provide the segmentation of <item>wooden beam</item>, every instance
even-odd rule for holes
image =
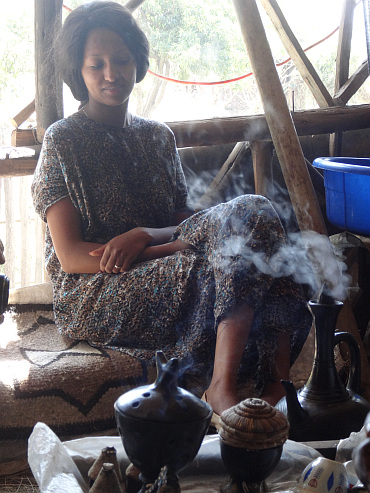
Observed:
[[[368,63],[366,60],[349,79],[342,86],[338,92],[333,99],[336,104],[344,106],[348,101],[358,90],[361,86],[366,80],[369,75]],[[340,132],[332,133],[329,140],[329,156],[337,156],[342,154],[341,149],[342,151],[343,136],[341,130]]]
[[[219,118],[201,120],[169,122],[169,126],[175,133],[177,145],[180,149],[184,147],[218,145],[243,141],[266,140],[271,140],[271,136],[265,115],[252,115],[254,116]],[[298,134],[302,136],[306,135],[327,134],[337,131],[344,131],[361,129],[370,127],[370,104],[344,107],[333,107],[295,112],[291,115]]]
[[[365,34],[367,50],[367,54],[368,66],[370,70],[370,0],[362,0],[363,5],[363,9],[365,24]]]
[[[63,118],[63,93],[62,82],[56,73],[53,46],[53,42],[62,24],[62,14],[63,0],[35,0],[35,62],[36,94],[35,98],[38,142],[42,142],[45,131],[52,123]]]
[[[167,123],[175,134],[178,148],[228,144],[242,141],[271,140],[271,135],[264,115],[251,115],[253,116],[217,118],[205,120],[180,121]],[[293,120],[297,133],[301,136],[308,135],[327,134],[335,132],[361,129],[370,127],[370,105],[353,105],[355,106],[336,107],[308,110],[303,110],[292,113]],[[17,129],[14,140],[21,143],[11,145],[33,145],[35,129]],[[348,82],[349,88],[344,88],[344,96],[338,93],[338,97],[346,97],[352,89],[352,84],[358,87],[366,75],[366,63],[361,67],[357,74],[354,74]]]
[[[298,138],[287,104],[285,96],[282,88],[260,16],[255,0],[233,0],[237,16],[241,27],[241,31],[248,53],[263,105],[268,125],[292,203],[301,231],[311,230],[321,234],[328,234],[320,210]]]
[[[316,288],[325,284],[333,295],[339,299],[343,299],[346,295],[339,267],[328,237],[326,228],[298,138],[278,75],[255,0],[233,0],[236,12],[241,28],[241,32],[244,40],[260,94],[268,124],[295,215],[305,244],[307,254],[315,274]],[[319,239],[322,246],[316,247]]]
[[[18,128],[18,126],[25,122],[32,114],[35,110],[35,100],[33,100],[33,101],[20,111],[17,115],[10,119],[11,122],[14,127]]]
[[[358,90],[362,86],[369,76],[369,71],[368,62],[366,59],[362,64],[352,75],[340,88],[336,94],[335,94],[333,99],[336,104],[344,106],[350,99]]]
[[[31,157],[26,157],[12,158],[0,159],[0,177],[4,178],[5,177],[22,176],[33,175],[37,162],[37,157],[33,156]]]
[[[248,141],[260,140],[271,141],[271,136],[266,119],[264,115],[255,115],[245,117],[219,118],[204,120],[173,122],[167,123],[176,136],[177,148],[219,145]],[[370,105],[361,105],[357,106],[335,107],[318,109],[295,112],[292,116],[298,135],[302,136],[309,135],[327,134],[337,131],[346,131],[370,128]],[[33,174],[36,165],[38,154],[30,158],[0,159],[0,176],[10,176],[22,174]],[[33,129],[24,130],[32,135]],[[11,172],[12,166],[16,167],[14,173]],[[21,169],[24,162],[25,170]]]
[[[276,0],[259,0],[266,11],[279,35],[284,46],[300,74],[310,89],[315,99],[320,107],[334,106],[332,98],[330,94],[321,80],[313,66],[303,50],[288,24]]]

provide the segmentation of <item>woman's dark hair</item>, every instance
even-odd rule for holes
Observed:
[[[86,40],[90,31],[97,28],[105,28],[113,31],[121,37],[134,58],[137,67],[136,82],[140,82],[145,77],[149,64],[149,43],[144,33],[140,28],[129,10],[125,7],[115,2],[110,1],[98,0],[78,7],[71,12],[66,19],[56,42],[56,58],[57,68],[63,81],[69,86],[74,97],[79,101],[86,101],[88,97],[88,92],[81,74]]]

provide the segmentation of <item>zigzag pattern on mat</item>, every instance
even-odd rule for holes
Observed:
[[[38,421],[44,422],[58,434],[64,436],[101,431],[115,427],[113,404],[122,393],[134,387],[153,381],[155,377],[155,368],[144,364],[135,358],[117,351],[95,348],[84,342],[72,340],[59,334],[55,328],[52,310],[44,310],[12,311],[6,312],[4,324],[0,326],[0,436],[4,439],[27,438]]]

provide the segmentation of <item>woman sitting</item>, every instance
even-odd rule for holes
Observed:
[[[46,133],[32,188],[35,209],[47,223],[46,242],[46,266],[53,285],[55,321],[60,332],[76,339],[86,340],[93,345],[113,348],[149,362],[160,348],[168,358],[178,357],[185,375],[209,375],[206,398],[217,414],[238,402],[237,377],[253,377],[257,394],[273,405],[285,394],[279,379],[287,379],[290,366],[299,353],[310,328],[311,318],[300,288],[294,281],[269,266],[270,258],[276,260],[279,250],[287,241],[279,218],[268,200],[260,196],[246,195],[195,214],[189,203],[186,184],[173,134],[166,125],[131,114],[128,109],[129,98],[135,84],[144,79],[149,63],[149,48],[147,39],[128,10],[115,2],[96,2],[77,7],[66,19],[58,43],[58,66],[62,76],[81,106],[78,112],[51,125]]]

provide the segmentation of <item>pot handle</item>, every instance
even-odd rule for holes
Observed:
[[[347,384],[347,388],[355,393],[359,394],[360,390],[361,378],[361,368],[360,351],[357,343],[353,335],[347,332],[334,332],[334,346],[338,345],[341,341],[347,343],[350,353],[350,369]]]
[[[0,315],[4,313],[6,309],[8,304],[9,288],[9,280],[6,275],[0,274]]]

